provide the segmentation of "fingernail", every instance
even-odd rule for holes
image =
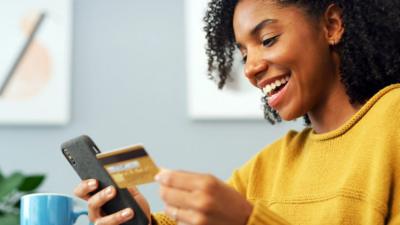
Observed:
[[[157,173],[154,178],[156,181],[160,181],[161,176],[159,175],[161,174]]]
[[[166,175],[170,170],[164,168],[160,168],[160,171],[155,175],[154,179],[159,182],[163,182],[166,178],[165,177]]]
[[[129,208],[126,209],[121,212],[121,216],[125,218],[127,218],[131,216],[132,214],[132,210]]]
[[[108,188],[107,186],[106,193],[109,197],[112,193],[112,191],[113,187],[111,186],[110,186]]]
[[[91,189],[96,188],[96,181],[94,180],[90,180],[88,183],[88,185]]]

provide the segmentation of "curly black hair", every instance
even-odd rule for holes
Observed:
[[[351,104],[359,103],[363,104],[379,90],[388,85],[400,82],[400,1],[394,0],[273,0],[283,6],[293,5],[302,8],[313,18],[320,18],[330,4],[335,4],[341,8],[343,12],[342,17],[345,29],[344,35],[337,46],[333,49],[338,52],[341,60],[340,70],[341,74],[341,81],[344,85]],[[210,0],[204,19],[206,24],[204,28],[207,40],[206,53],[208,57],[208,77],[218,80],[218,87],[222,89],[231,71],[234,51],[236,51],[235,39],[233,29],[233,13],[239,0]],[[281,121],[279,114],[269,106],[263,97],[264,103],[264,117],[273,124]],[[310,125],[309,117],[304,115],[306,125]]]

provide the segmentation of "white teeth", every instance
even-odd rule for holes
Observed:
[[[277,88],[285,84],[289,81],[290,77],[288,76],[279,80],[276,80],[276,81],[265,86],[262,90],[264,94],[264,95],[269,96],[272,91]]]

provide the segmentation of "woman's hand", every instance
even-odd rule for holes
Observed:
[[[245,225],[252,211],[252,205],[241,195],[223,182],[214,177],[215,176],[194,173],[178,171],[163,170],[156,176],[156,180],[161,184],[160,193],[161,197],[166,204],[166,214],[183,224],[198,225]]]
[[[134,211],[130,208],[124,209],[120,211],[110,215],[106,215],[102,212],[100,207],[102,206],[111,199],[115,197],[116,191],[115,187],[108,187],[102,190],[91,196],[88,194],[94,191],[98,188],[98,184],[97,180],[90,179],[82,181],[75,189],[74,193],[76,196],[87,201],[88,203],[88,212],[90,221],[95,222],[96,225],[115,225],[123,223],[129,220],[134,217]],[[136,188],[128,188],[129,192],[140,206],[143,211],[147,216],[150,222],[150,208],[148,203],[144,197],[139,192]]]

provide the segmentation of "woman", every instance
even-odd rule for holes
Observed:
[[[211,0],[205,19],[208,44],[209,68],[210,76],[218,78],[219,87],[222,88],[231,68],[233,51],[238,48],[243,55],[244,73],[253,86],[262,90],[265,96],[265,117],[272,123],[304,116],[307,126],[302,132],[291,131],[281,139],[267,147],[234,173],[226,184],[213,176],[188,172],[163,170],[156,177],[160,185],[161,196],[166,205],[165,212],[172,220],[162,214],[151,215],[148,205],[142,196],[135,190],[130,190],[154,224],[225,224],[229,225],[262,224],[400,224],[400,133],[400,85],[396,84],[400,79],[400,5],[399,1],[349,0]],[[119,224],[133,217],[135,213],[131,209],[102,217],[100,206],[113,197],[115,190],[111,187],[89,198],[88,194],[97,188],[95,180],[88,180],[81,183],[76,189],[76,195],[89,201],[90,218],[98,224]]]

